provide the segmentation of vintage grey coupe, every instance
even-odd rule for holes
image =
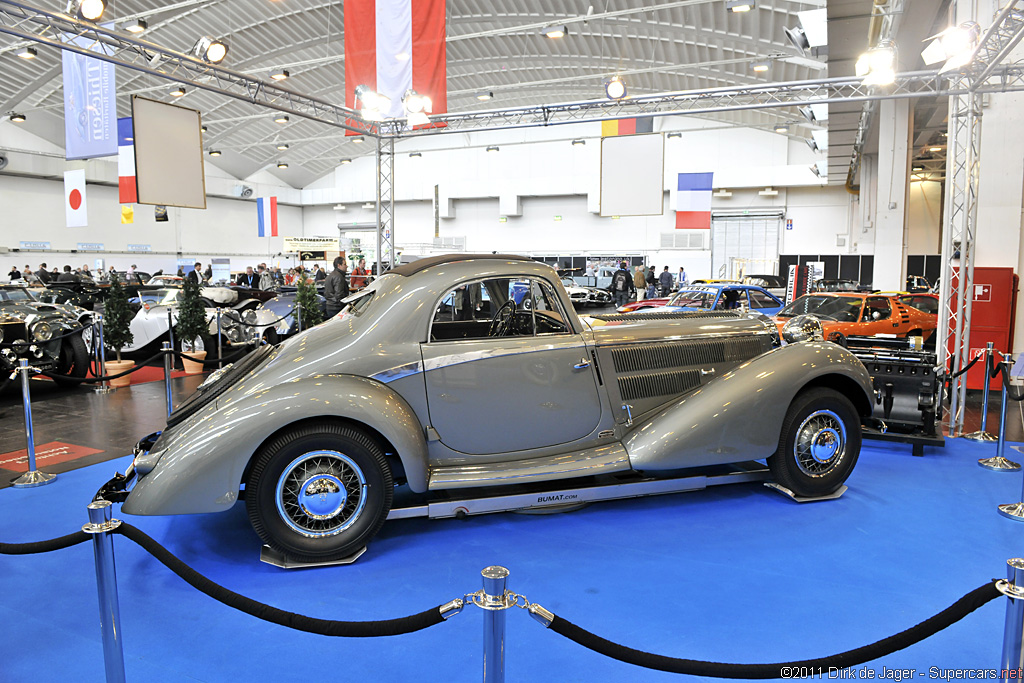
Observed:
[[[765,459],[775,480],[800,496],[821,496],[842,487],[860,455],[860,421],[871,414],[871,381],[863,365],[843,347],[827,342],[781,343],[775,325],[760,316],[724,311],[578,317],[553,268],[516,255],[462,255],[426,258],[390,271],[350,298],[339,315],[276,346],[265,346],[213,375],[169,416],[166,429],[140,442],[129,474],[118,483],[124,512],[140,516],[225,511],[243,496],[253,528],[268,545],[299,561],[341,558],[364,546],[387,519],[396,485],[421,493],[545,482],[631,471],[654,477],[676,475],[681,469]],[[531,305],[521,305],[523,286],[529,287]]]

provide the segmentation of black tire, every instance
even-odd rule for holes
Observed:
[[[265,331],[263,339],[270,345],[275,345],[279,343],[280,339],[279,334],[276,329],[270,328]]]
[[[392,475],[384,455],[376,443],[358,430],[331,422],[314,422],[296,428],[277,437],[259,451],[246,483],[246,506],[252,527],[266,544],[294,559],[307,562],[325,561],[347,557],[364,546],[381,528],[391,508],[393,489]],[[299,497],[306,495],[305,506]]]
[[[861,430],[859,416],[850,400],[839,391],[819,387],[806,390],[797,395],[791,404],[783,423],[778,450],[766,461],[775,481],[799,496],[814,497],[830,494],[840,488],[853,470],[858,458],[861,445]]]
[[[60,386],[65,387],[78,386],[86,376],[89,368],[89,353],[85,343],[80,334],[74,334],[63,339],[61,344],[59,360],[56,369],[56,374],[72,376],[78,379],[74,380],[58,379],[54,381]]]

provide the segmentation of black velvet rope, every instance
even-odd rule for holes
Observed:
[[[40,371],[41,374],[52,379],[67,380],[75,381],[83,383],[96,383],[119,378],[140,370],[144,367],[160,358],[165,354],[163,350],[153,356],[125,371],[116,374],[90,378],[85,378],[63,375],[47,371]]]
[[[993,372],[993,377],[996,374],[1002,374],[1002,383],[1007,393],[1007,397],[1011,400],[1018,402],[1024,400],[1024,391],[1022,391],[1019,394],[1011,384],[1009,374],[1005,364],[1001,363],[997,366],[997,370]]]
[[[967,372],[984,357],[981,355],[974,357],[964,368],[954,373],[951,372],[947,377],[947,380],[953,380]]]
[[[285,611],[231,591],[200,574],[140,530],[126,523],[122,523],[112,532],[121,534],[140,546],[190,585],[210,597],[228,606],[262,620],[296,630],[332,637],[369,637],[392,636],[415,632],[443,622],[439,606],[402,618],[378,621],[355,622],[320,619]]]
[[[77,531],[61,537],[36,542],[22,543],[0,543],[0,555],[21,555],[45,553],[63,549],[88,541],[92,536],[82,531]]]
[[[260,327],[269,327],[275,325],[280,322],[284,321],[296,311],[296,307],[292,307],[290,311],[283,316],[272,321],[266,322],[248,323],[242,320],[237,321],[240,326],[253,328]],[[222,321],[224,317],[222,314]]]
[[[770,679],[814,676],[813,672],[826,671],[833,667],[840,669],[856,666],[901,650],[925,639],[955,623],[985,604],[1001,595],[994,582],[989,582],[970,592],[946,609],[911,628],[872,644],[827,657],[784,663],[760,664],[737,664],[683,659],[654,654],[627,647],[602,638],[556,615],[548,628],[595,652],[629,664],[672,673],[721,678],[748,679]]]

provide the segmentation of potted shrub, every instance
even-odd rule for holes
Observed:
[[[119,374],[129,369],[134,365],[132,361],[121,361],[121,349],[133,343],[133,336],[130,327],[134,314],[129,306],[127,294],[116,273],[112,273],[109,293],[104,304],[103,331],[104,346],[115,353],[116,360],[106,360],[104,371],[107,375]],[[131,381],[131,374],[110,381],[111,385],[116,387],[129,385]]]
[[[302,329],[307,329],[323,321],[323,316],[320,305],[315,284],[305,273],[298,280],[295,306],[296,305],[301,312],[301,317]]]
[[[207,352],[204,345],[204,338],[208,337],[208,322],[204,306],[200,297],[200,287],[198,283],[190,279],[186,278],[183,285],[182,296],[177,309],[177,320],[175,326],[175,335],[181,343],[181,348],[183,353],[200,361],[206,358]],[[198,374],[204,371],[204,367],[202,363],[183,358],[183,364],[186,374]]]

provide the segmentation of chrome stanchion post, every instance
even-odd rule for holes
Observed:
[[[293,312],[296,316],[297,326],[297,333],[302,333],[302,308],[297,299],[293,307]]]
[[[27,449],[28,471],[12,481],[12,487],[25,488],[41,486],[55,481],[57,474],[38,472],[36,465],[36,456],[34,444],[34,437],[29,384],[29,374],[31,370],[26,359],[20,359],[18,371],[21,375]]]
[[[991,458],[979,460],[979,465],[994,471],[1019,471],[1021,468],[1020,464],[1005,458],[1005,430],[1008,401],[1008,390],[1005,383],[1001,382],[1002,387],[1001,396],[1000,419],[996,455]],[[1009,364],[1010,354],[1004,354],[1003,363]]]
[[[100,370],[100,376],[106,376],[105,353],[105,344],[103,330],[103,315],[97,314],[95,318],[96,334],[94,334],[94,344],[98,349],[98,354]],[[97,393],[108,393],[112,391],[108,380],[104,380],[93,389]]]
[[[103,644],[104,660],[107,683],[124,683],[126,680],[114,557],[113,539],[110,532],[121,524],[120,520],[112,520],[111,502],[104,500],[95,500],[88,505],[89,523],[83,526],[83,531],[93,535],[93,543],[100,617],[101,636]]]
[[[975,441],[984,442],[993,442],[997,439],[987,431],[987,419],[989,403],[990,387],[992,364],[992,358],[994,343],[988,341],[985,351],[985,382],[983,390],[983,400],[980,430],[971,433],[964,436],[964,438]],[[980,460],[979,462],[982,466],[986,466]]]
[[[999,581],[996,585],[1008,599],[1006,609],[1003,646],[1001,660],[1001,668],[1005,678],[1008,670],[1019,670],[1024,668],[1024,559],[1020,558],[1007,559],[1007,578],[1005,582]]]
[[[166,405],[168,417],[172,413],[173,408],[171,378],[172,348],[170,342],[163,342],[162,347],[164,354],[164,374],[166,397]]]
[[[484,683],[505,683],[505,637],[506,621],[508,569],[498,566],[491,566],[482,570],[483,592],[480,605],[484,610],[484,645],[483,678]]]
[[[168,329],[169,341],[172,348],[175,348],[174,330],[174,326],[173,321],[172,312],[169,307],[167,311],[168,325]],[[184,348],[181,350],[184,351]],[[172,364],[172,368],[174,367]]]
[[[223,355],[222,350],[222,338],[221,315],[221,310],[218,306],[216,310],[217,338],[218,368],[222,367],[222,360]]]

